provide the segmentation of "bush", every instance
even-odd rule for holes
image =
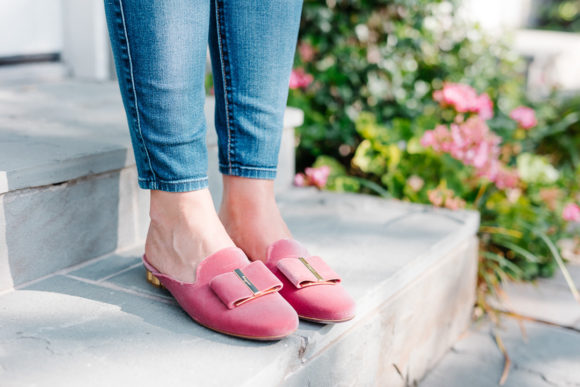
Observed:
[[[324,154],[336,157],[347,167],[360,140],[353,124],[361,111],[373,112],[379,122],[407,137],[411,136],[413,127],[432,128],[436,123],[432,116],[435,106],[431,98],[432,92],[442,87],[444,81],[463,82],[471,85],[480,91],[487,91],[494,100],[501,95],[499,106],[506,110],[519,105],[523,97],[522,88],[525,64],[505,46],[491,44],[478,28],[467,28],[455,19],[456,5],[448,1],[416,0],[374,1],[328,1],[329,7],[318,1],[305,0],[296,66],[315,78],[309,86],[291,90],[289,104],[305,110],[305,123],[299,130],[298,167],[303,168],[311,164],[318,155]]]
[[[374,193],[382,196],[421,203],[428,203],[453,209],[467,207],[481,212],[480,289],[493,292],[506,277],[528,280],[551,275],[558,263],[565,270],[555,243],[567,243],[566,258],[573,258],[580,248],[580,241],[569,225],[580,218],[580,210],[575,203],[580,201],[580,147],[578,100],[554,105],[528,101],[525,94],[525,63],[504,44],[491,41],[476,27],[463,24],[454,16],[457,4],[446,1],[407,0],[381,1],[328,1],[326,5],[306,0],[289,102],[305,111],[305,124],[299,129],[298,167],[314,166],[297,176],[297,183],[321,186],[321,176],[330,190]]]
[[[538,27],[542,29],[566,31],[567,32],[580,32],[580,3],[576,0],[542,0],[537,6],[537,19],[536,23]]]

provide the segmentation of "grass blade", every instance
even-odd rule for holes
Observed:
[[[503,266],[507,267],[513,271],[515,275],[521,276],[523,275],[523,271],[516,265],[512,262],[510,261],[506,258],[498,254],[491,252],[487,251],[483,251],[483,256],[488,259],[492,260]]]
[[[502,241],[504,240],[495,242],[498,243],[498,244],[511,250],[515,253],[526,259],[531,262],[535,263],[539,262],[538,258],[532,253],[529,251],[514,243],[507,241]]]
[[[509,356],[501,338],[494,329],[493,334],[497,345],[499,349],[503,355],[505,359],[504,367],[499,383],[500,386],[504,385],[508,377],[511,365],[511,360]]]
[[[536,235],[540,237],[549,248],[561,271],[576,301],[580,304],[580,295],[570,275],[568,270],[565,265],[559,253],[558,249],[545,233],[540,231],[532,230]]]
[[[367,188],[376,193],[380,196],[384,198],[392,198],[392,196],[389,192],[389,191],[385,189],[380,185],[376,183],[369,180],[367,180],[363,178],[355,178],[361,185]]]

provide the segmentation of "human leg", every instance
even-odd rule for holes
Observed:
[[[128,121],[139,177],[139,186],[151,190],[151,223],[146,242],[147,257],[160,271],[185,281],[193,281],[196,266],[200,260],[221,248],[234,245],[217,217],[207,186],[207,152],[205,143],[206,129],[204,110],[205,93],[204,82],[210,6],[209,2],[204,0],[105,0],[105,7],[120,89]]]
[[[275,177],[285,108],[287,100],[289,79],[294,57],[302,4],[302,0],[212,0],[210,31],[209,39],[216,96],[216,129],[218,133],[220,170],[224,176],[224,191],[220,217],[234,242],[245,251],[251,259],[263,259],[267,245],[290,234],[280,215],[275,201],[272,181]]]

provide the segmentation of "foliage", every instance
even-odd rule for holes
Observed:
[[[501,95],[500,106],[505,109],[515,107],[522,95],[524,64],[505,46],[492,44],[478,28],[467,28],[455,18],[455,4],[448,1],[436,0],[354,1],[340,0],[324,3],[312,0],[304,2],[299,48],[295,67],[315,76],[310,87],[291,90],[288,103],[305,111],[305,123],[299,130],[298,167],[307,167],[321,154],[333,156],[347,166],[360,140],[354,128],[354,122],[361,111],[369,111],[404,140],[412,135],[412,126],[418,125],[424,128],[432,128],[436,123],[432,115],[436,107],[431,98],[432,92],[442,87],[444,81],[460,82],[472,85],[479,91],[486,91],[494,99]]]
[[[543,0],[538,2],[536,11],[537,15],[537,19],[536,23],[539,28],[551,30],[559,30],[569,32],[580,32],[580,1],[576,0]]]
[[[580,118],[575,100],[552,104],[534,103],[525,98],[524,63],[504,44],[491,41],[476,27],[463,24],[455,18],[456,4],[446,1],[419,0],[371,1],[327,1],[327,5],[314,1],[306,0],[296,63],[301,79],[310,74],[311,82],[296,83],[290,94],[289,103],[305,110],[305,124],[299,129],[298,166],[325,167],[326,190],[364,192],[419,203],[429,203],[454,209],[465,206],[481,212],[479,287],[483,293],[495,291],[505,278],[528,280],[552,275],[560,259],[555,243],[563,241],[573,245],[565,258],[572,259],[580,249],[580,239],[561,214],[565,206],[580,201]],[[312,180],[302,177],[299,182],[306,183]]]

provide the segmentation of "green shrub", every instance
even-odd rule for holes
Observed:
[[[525,62],[511,51],[507,44],[491,41],[477,27],[464,24],[455,17],[456,2],[419,0],[371,1],[327,1],[326,6],[317,1],[306,0],[295,67],[300,81],[291,85],[289,104],[305,110],[305,124],[299,129],[298,168],[328,166],[327,190],[363,192],[409,201],[458,208],[465,206],[481,212],[480,289],[494,291],[505,277],[528,280],[553,274],[557,263],[565,271],[556,244],[562,241],[573,244],[580,255],[580,237],[562,216],[564,208],[580,201],[580,129],[579,100],[554,103],[530,102],[525,95]],[[443,134],[459,128],[485,135],[490,147],[486,166],[457,150],[439,149],[437,141],[426,141],[436,127]],[[471,93],[494,103],[492,111],[485,112],[451,103],[436,94],[452,83]],[[510,118],[510,113],[520,105],[532,106],[538,121],[531,126]]]

